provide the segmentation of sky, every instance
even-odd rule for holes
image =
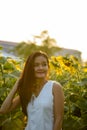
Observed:
[[[49,35],[57,41],[57,45],[61,47],[78,50],[82,52],[82,57],[85,61],[87,58],[87,52],[86,48],[87,40],[87,0],[0,0],[0,40],[4,40],[17,42],[26,41],[30,40],[33,35],[40,35],[40,33],[44,30],[48,30]]]

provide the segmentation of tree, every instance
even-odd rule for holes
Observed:
[[[34,35],[33,37],[33,41],[30,41],[30,40],[27,42],[22,42],[17,46],[16,46],[14,50],[17,55],[21,57],[25,58],[31,53],[35,51],[41,50],[42,51],[46,52],[47,53],[49,57],[53,55],[54,55],[54,53],[58,51],[60,49],[56,44],[56,40],[55,39],[50,37],[48,33],[48,31],[44,30],[46,31],[42,31],[40,35],[41,36]],[[38,42],[40,42],[39,46],[38,43]]]
[[[47,46],[49,48],[53,46],[57,46],[56,41],[55,39],[50,37],[48,32],[49,31],[45,30],[41,32],[40,35],[41,36],[35,35],[34,36],[35,40],[37,41],[38,38],[41,42],[40,45],[45,46]]]

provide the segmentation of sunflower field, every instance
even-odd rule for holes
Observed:
[[[53,56],[49,59],[50,65],[49,79],[55,80],[61,83],[61,84],[63,88],[65,98],[64,107],[64,111],[63,128],[61,129],[66,130],[87,130],[87,64],[80,61],[75,57],[73,56],[68,56],[70,57],[64,56],[66,57],[62,56],[55,57],[57,56]],[[15,60],[10,57],[6,57],[0,56],[0,107],[1,105],[10,91],[14,85],[16,81],[20,75],[23,69],[24,65],[24,59]],[[17,108],[17,109],[9,113],[4,115],[0,114],[0,130],[24,130],[24,128],[26,124],[26,118],[23,114],[21,110],[21,108]]]

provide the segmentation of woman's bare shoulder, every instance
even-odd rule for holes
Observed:
[[[54,82],[53,87],[53,91],[54,95],[55,93],[59,94],[57,93],[62,93],[63,92],[63,88],[61,84],[59,82],[55,81]]]
[[[62,89],[62,87],[61,83],[57,82],[58,81],[54,81],[53,86],[55,89]]]

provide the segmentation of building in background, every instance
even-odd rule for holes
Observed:
[[[5,56],[13,56],[14,58],[15,55],[11,50],[19,44],[20,43],[15,42],[5,41],[0,41],[0,46],[4,47],[3,48],[3,50],[1,50],[1,53]],[[53,54],[56,56],[68,56],[72,55],[76,57],[80,60],[81,60],[81,52],[77,50],[64,48],[62,48],[60,49]]]
[[[81,59],[81,55],[82,53],[80,51],[72,49],[62,48],[59,50],[57,50],[59,51],[54,54],[57,56],[62,56],[60,55],[64,56],[68,56],[72,55],[79,59],[80,61]]]

